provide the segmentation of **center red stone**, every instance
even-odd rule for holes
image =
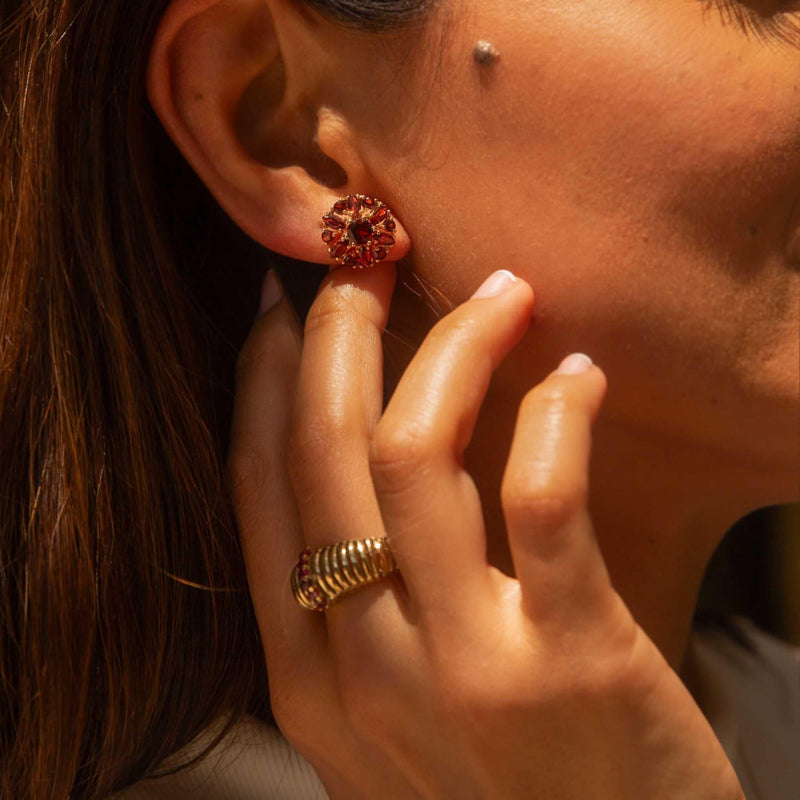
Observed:
[[[373,233],[372,225],[366,220],[361,220],[351,222],[348,228],[349,239],[356,244],[361,245],[366,244],[370,239]]]

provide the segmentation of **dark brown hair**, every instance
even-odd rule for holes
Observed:
[[[269,719],[265,670],[223,476],[236,354],[253,320],[266,254],[233,227],[175,151],[146,103],[143,80],[149,42],[168,0],[3,0],[0,8],[0,551],[0,797],[9,800],[101,798],[147,774],[215,721],[231,724],[248,707]],[[425,0],[311,2],[344,23],[372,30],[406,21],[423,9]],[[311,272],[307,296],[320,276]]]

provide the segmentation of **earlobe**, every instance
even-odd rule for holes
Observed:
[[[229,216],[251,237],[271,250],[308,262],[329,263],[328,248],[321,239],[322,217],[339,197],[351,191],[369,191],[362,182],[368,173],[361,161],[346,121],[331,110],[313,106],[315,65],[308,51],[324,53],[324,47],[309,48],[309,38],[315,34],[304,17],[283,0],[173,0],[161,20],[149,56],[147,82],[149,100],[169,136]],[[398,244],[390,258],[400,258],[408,249],[407,236],[399,231]],[[329,185],[337,179],[346,183],[338,187]]]

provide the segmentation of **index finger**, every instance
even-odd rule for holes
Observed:
[[[313,549],[341,540],[381,536],[383,529],[368,468],[368,445],[373,430],[382,413],[383,397],[383,370],[382,335],[388,316],[395,279],[393,262],[384,262],[368,270],[336,269],[325,278],[308,313],[305,326],[303,357],[298,378],[296,401],[289,446],[290,473],[300,509],[306,542]]]
[[[382,336],[388,317],[395,281],[395,262],[383,262],[367,270],[336,269],[323,282],[306,319],[303,354],[289,444],[290,475],[299,510],[306,544],[314,550],[341,541],[381,537],[385,532],[370,473],[368,454],[372,433],[383,411],[383,361]],[[390,630],[398,612],[397,605],[402,584],[396,575],[364,586],[334,602],[326,611],[331,631],[346,630],[349,638],[357,634],[354,620],[359,620],[358,632],[365,633]]]

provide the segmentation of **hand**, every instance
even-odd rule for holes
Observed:
[[[303,340],[286,298],[258,320],[239,358],[228,473],[267,663],[273,712],[286,739],[314,765],[332,799],[590,798],[597,800],[738,800],[744,797],[729,761],[692,697],[612,588],[586,506],[591,427],[607,388],[603,372],[594,365],[582,374],[552,374],[527,394],[521,405],[501,493],[516,579],[487,564],[480,498],[462,459],[493,371],[529,327],[533,304],[531,287],[520,279],[501,295],[467,301],[435,325],[408,367],[382,414],[382,337],[395,280],[394,264],[383,264],[367,271],[337,269],[326,277],[309,314]],[[300,551],[347,539],[387,535],[401,573],[337,599],[323,614],[300,609],[292,596],[288,577]]]

